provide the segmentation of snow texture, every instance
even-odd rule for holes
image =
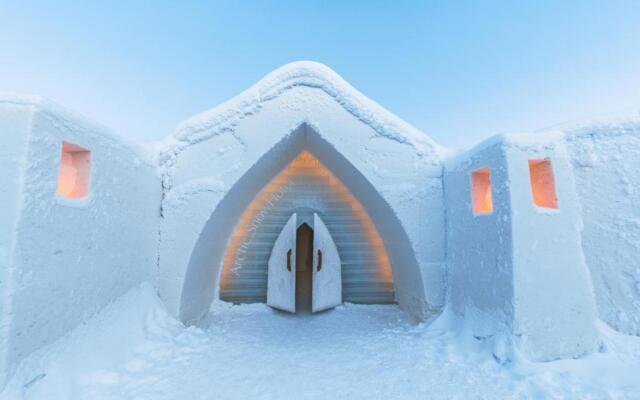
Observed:
[[[640,338],[620,335],[603,324],[598,326],[604,340],[599,351],[582,358],[532,364],[512,349],[506,338],[475,338],[458,319],[446,312],[430,324],[413,324],[406,314],[393,305],[345,305],[321,314],[293,315],[272,310],[263,304],[234,306],[224,303],[215,304],[201,327],[184,327],[164,310],[152,287],[146,284],[117,300],[96,317],[55,343],[39,350],[26,359],[0,396],[1,400],[79,399],[105,400],[254,399],[470,399],[541,399],[545,398],[634,399],[640,392],[637,372],[640,367]]]
[[[315,63],[302,62],[290,64],[277,70],[237,97],[180,125],[174,136],[165,141],[165,152],[160,156],[166,193],[161,231],[159,292],[173,314],[185,321],[195,321],[201,317],[215,296],[224,248],[241,213],[261,188],[303,150],[309,150],[348,187],[367,210],[386,244],[391,264],[398,267],[393,271],[397,297],[401,306],[417,319],[424,319],[440,311],[444,303],[444,273],[445,257],[441,151],[430,139],[362,95],[327,68]],[[224,182],[220,193],[196,192],[187,198],[183,186],[203,179]],[[176,206],[173,190],[179,191],[182,202]]]
[[[581,202],[584,225],[582,240],[585,257],[590,268],[600,317],[616,329],[629,334],[640,335],[640,189],[640,121],[628,121],[623,123],[594,125],[573,128],[568,131],[566,136],[576,178],[576,189]]]
[[[3,192],[0,196],[0,220],[4,222],[0,233],[2,316],[0,327],[0,384],[4,373],[9,373],[19,360],[37,348],[52,342],[99,310],[107,303],[142,281],[152,281],[157,259],[158,213],[160,202],[160,185],[154,169],[136,149],[103,129],[71,115],[42,100],[27,98],[1,97],[0,102],[0,117],[3,133],[3,147],[1,158]],[[56,196],[62,141],[75,143],[91,151],[91,195],[81,199],[70,199]]]
[[[578,356],[594,350],[598,342],[595,326],[597,316],[589,273],[582,251],[580,237],[582,222],[570,161],[560,135],[511,135],[495,137],[446,164],[445,183],[447,219],[449,283],[453,310],[460,315],[465,315],[475,335],[490,336],[506,329],[513,333],[520,350],[532,360],[546,360]],[[551,159],[560,209],[543,209],[533,204],[528,160]],[[489,166],[494,206],[494,213],[475,215],[471,209],[470,177],[472,172]]]
[[[218,392],[229,397],[285,397],[295,391],[309,397],[331,394],[335,397],[476,397],[638,397],[637,381],[628,375],[638,367],[638,339],[613,333],[599,318],[620,332],[640,336],[640,201],[637,188],[640,184],[640,122],[588,126],[547,133],[497,136],[466,152],[453,154],[361,94],[328,68],[308,61],[285,65],[228,102],[183,122],[172,136],[159,143],[137,146],[40,98],[0,95],[0,326],[0,388],[18,367],[4,398],[76,398],[186,398]],[[303,150],[311,151],[360,201],[379,231],[393,267],[395,291],[401,310],[392,306],[344,306],[313,318],[284,316],[261,305],[233,307],[216,303],[220,266],[225,248],[242,212],[261,188]],[[55,195],[63,141],[91,150],[91,189],[88,198],[70,199]],[[528,165],[531,158],[552,163],[559,209],[541,208],[533,204]],[[494,212],[475,216],[471,210],[470,173],[490,166]],[[151,282],[162,300],[166,313],[146,286],[121,299],[121,294],[142,282]],[[116,299],[115,303],[85,326],[56,341]],[[447,305],[449,309],[433,325],[413,325],[413,321],[432,321]],[[294,380],[301,369],[309,372],[310,381]],[[523,360],[568,360],[537,365]],[[203,329],[180,325],[204,322],[211,324]]]
[[[168,149],[161,159],[164,163],[187,146],[209,139],[214,136],[235,131],[236,126],[244,119],[260,112],[266,103],[279,97],[293,88],[302,87],[320,89],[337,103],[359,120],[368,125],[380,136],[402,143],[408,143],[424,152],[432,158],[440,158],[433,153],[446,154],[447,150],[438,145],[422,133],[359,92],[331,69],[319,63],[308,61],[301,61],[288,64],[272,72],[250,88],[222,105],[197,115],[181,123],[176,130],[173,138],[169,138],[166,142]]]

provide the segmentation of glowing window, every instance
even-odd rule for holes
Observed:
[[[471,178],[471,186],[472,206],[474,214],[482,214],[491,213],[493,210],[492,194],[491,189],[490,172],[489,167],[484,167],[473,172]]]
[[[62,197],[71,198],[81,198],[87,196],[89,192],[90,182],[90,151],[71,143],[63,142],[58,180],[57,195]]]
[[[558,209],[558,204],[556,194],[554,176],[551,161],[547,159],[540,160],[529,160],[529,170],[530,174],[531,190],[534,204],[539,207],[545,208]]]

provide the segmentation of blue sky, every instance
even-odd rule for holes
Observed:
[[[295,60],[314,60],[330,66],[356,88],[446,146],[467,147],[499,132],[532,131],[561,123],[606,117],[612,114],[640,115],[640,1],[584,1],[421,1],[236,1],[180,2],[158,1],[85,2],[67,1],[3,1],[0,5],[0,91],[43,95],[134,140],[157,140],[171,133],[178,122],[234,96],[277,67]]]

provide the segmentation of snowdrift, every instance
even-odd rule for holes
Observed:
[[[303,151],[311,152],[358,200],[378,231],[393,271],[394,294],[399,305],[415,321],[430,320],[448,306],[477,337],[495,340],[506,336],[528,359],[541,361],[577,357],[594,351],[599,344],[598,317],[620,332],[640,336],[640,219],[638,187],[640,183],[640,121],[573,128],[553,133],[496,136],[468,151],[455,153],[439,146],[427,136],[365,97],[326,66],[310,62],[298,62],[282,67],[230,101],[185,121],[165,141],[141,146],[126,142],[110,132],[39,98],[0,96],[0,184],[0,292],[0,386],[26,356],[56,340],[134,286],[146,281],[156,290],[170,314],[186,324],[195,323],[208,313],[211,303],[218,299],[222,261],[240,217],[261,189]]]

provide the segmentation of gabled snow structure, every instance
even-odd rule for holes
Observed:
[[[24,356],[55,340],[133,286],[145,281],[153,282],[169,311],[185,323],[195,323],[206,314],[213,300],[264,301],[267,297],[267,262],[277,236],[295,213],[298,226],[321,223],[338,251],[324,263],[341,263],[342,301],[395,301],[419,322],[431,319],[447,308],[464,319],[475,336],[505,339],[530,359],[540,361],[579,356],[597,348],[596,318],[627,334],[640,335],[640,197],[640,123],[590,127],[553,134],[495,136],[467,152],[453,154],[355,90],[326,66],[300,61],[276,70],[245,92],[218,107],[187,120],[165,141],[142,147],[126,143],[109,132],[37,98],[0,97],[0,286],[0,386]],[[323,263],[314,252],[312,268]]]

